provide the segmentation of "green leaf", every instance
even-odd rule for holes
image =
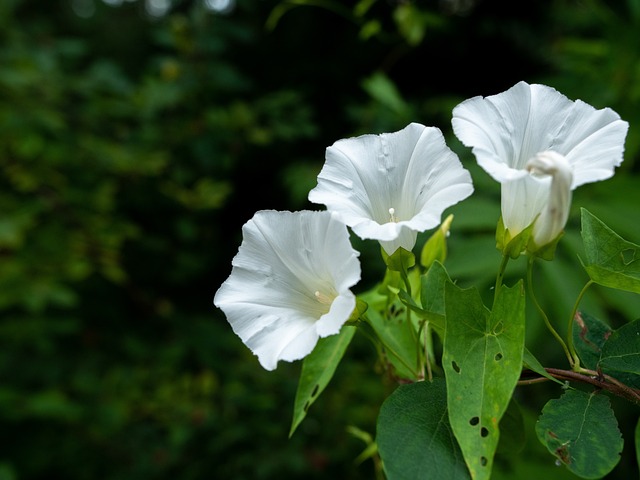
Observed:
[[[393,372],[394,376],[413,381],[418,380],[420,377],[418,370],[417,332],[414,327],[414,325],[407,322],[404,310],[399,310],[396,316],[389,312],[389,317],[385,318],[380,312],[370,309],[367,314],[367,323],[371,326],[380,342],[387,361],[391,364],[395,371]]]
[[[640,319],[624,325],[612,333],[608,338],[602,347],[600,359],[600,366],[603,370],[630,373],[640,375]]]
[[[638,369],[638,357],[633,354],[639,351],[640,346],[634,345],[637,340],[633,327],[625,325],[616,333],[605,323],[594,317],[581,312],[577,314],[574,320],[573,337],[575,346],[583,366],[592,370],[600,370],[604,373],[614,376],[617,380],[633,388],[640,388],[640,375],[632,370]],[[613,340],[608,347],[603,358],[603,346],[608,342],[612,336]],[[630,367],[630,371],[623,370]],[[605,361],[601,362],[604,357]]]
[[[519,453],[524,449],[526,441],[526,437],[524,429],[524,420],[521,408],[515,400],[512,398],[500,422],[500,437],[496,453],[503,455],[513,455]]]
[[[560,398],[549,401],[542,410],[542,414],[536,426],[537,437],[550,452],[573,473],[583,478],[592,479],[601,478],[611,471],[619,461],[623,446],[623,440],[608,397],[595,392],[589,393],[573,389],[566,391]]]
[[[368,309],[368,304],[360,298],[356,298],[356,306],[350,316],[348,321],[352,322],[359,321],[364,315]]]
[[[339,334],[321,338],[312,352],[304,359],[294,404],[293,421],[289,434],[290,438],[306,415],[308,410],[328,384],[353,337],[356,331],[356,327],[344,326]]]
[[[625,240],[589,212],[582,208],[582,229],[581,233],[585,250],[586,260],[583,265],[592,280],[600,285],[636,293],[640,293],[640,246]]]
[[[634,442],[635,440],[636,461],[639,466],[640,464],[640,419],[639,419],[635,429]]]
[[[448,422],[446,384],[442,378],[434,378],[432,382],[421,382],[400,386],[386,399],[381,408],[377,424],[377,438],[378,450],[383,462],[386,475],[389,480],[411,480],[427,478],[464,480],[470,478],[461,452]]]
[[[362,87],[372,98],[389,109],[393,112],[400,116],[409,116],[412,110],[411,106],[402,96],[401,92],[393,81],[388,76],[381,72],[376,72],[362,81]]]
[[[525,347],[523,357],[523,363],[525,367],[534,372],[544,377],[561,385],[564,385],[564,383],[547,373],[545,369],[535,356]]]
[[[543,479],[554,480],[577,480],[576,476],[567,469],[558,467],[550,456],[546,447],[539,442],[535,434],[535,425],[539,416],[539,412],[535,412],[530,408],[523,408],[521,411],[523,419],[525,435],[525,444],[522,450],[505,454],[501,453],[501,446],[503,442],[503,434],[504,429],[501,420],[501,437],[492,474],[491,480],[539,480]]]
[[[445,285],[451,281],[449,276],[443,265],[436,260],[421,278],[420,300],[422,305],[422,309],[429,313],[428,319],[432,326],[441,337],[444,337],[445,319],[445,302],[444,298],[445,292]]]
[[[444,299],[444,289],[445,285],[450,279],[442,264],[436,261],[426,273],[420,277],[420,300],[421,306],[403,290],[398,291],[398,297],[404,305],[416,313],[419,318],[427,320],[441,337],[444,335],[445,312]]]
[[[584,367],[592,370],[596,370],[601,356],[602,347],[613,331],[609,326],[597,318],[582,312],[578,312],[575,317],[572,331],[573,341],[581,362]]]
[[[435,261],[443,263],[445,261],[447,254],[447,247],[446,238],[450,228],[454,216],[451,214],[444,220],[438,228],[425,243],[422,249],[420,257],[420,264],[426,268],[430,268]]]
[[[473,289],[463,290],[448,282],[445,288],[446,319],[443,360],[447,384],[450,419],[452,427],[460,446],[473,479],[490,479],[494,455],[499,441],[499,422],[508,406],[522,368],[524,344],[524,293],[521,281],[512,288],[502,287],[491,312],[485,307],[477,290]]]

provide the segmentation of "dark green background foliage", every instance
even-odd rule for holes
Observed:
[[[174,1],[170,10],[156,17],[146,14],[143,1],[60,0],[4,0],[0,5],[0,431],[0,479],[39,479],[372,478],[375,463],[354,461],[367,444],[346,431],[352,425],[374,436],[378,407],[395,385],[378,375],[373,347],[357,335],[335,377],[291,440],[287,439],[300,364],[281,364],[276,372],[264,372],[212,304],[213,294],[231,270],[230,262],[240,243],[240,228],[257,210],[315,208],[305,199],[324,160],[324,149],[338,139],[357,134],[399,130],[412,120],[441,128],[474,177],[477,194],[455,208],[447,267],[452,277],[488,290],[499,263],[493,236],[499,210],[499,188],[450,134],[451,108],[468,96],[497,94],[521,80],[547,84],[597,107],[611,106],[631,123],[624,163],[614,180],[583,187],[574,195],[574,210],[556,262],[539,269],[540,295],[553,316],[565,318],[586,277],[575,258],[579,248],[578,208],[583,205],[631,241],[640,242],[637,180],[640,133],[640,2],[568,1],[526,2],[456,0],[400,2],[395,0],[282,2],[239,0],[226,12],[216,12],[197,1]],[[614,327],[640,316],[637,297],[594,288],[584,301],[584,307]],[[627,445],[615,479],[634,474],[632,431],[638,412],[613,400]],[[529,347],[542,360],[563,367],[561,354],[541,332],[539,319],[531,311],[527,333]],[[375,245],[361,243],[364,277],[358,292],[378,281],[383,267]],[[561,396],[557,385],[520,389],[515,396],[535,414],[549,397]],[[520,458],[512,454],[495,462],[506,470]],[[523,266],[516,261],[507,274],[520,274]],[[554,461],[543,453],[540,462]],[[545,286],[555,297],[544,297]]]

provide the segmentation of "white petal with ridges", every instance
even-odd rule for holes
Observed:
[[[538,155],[547,152],[559,154],[565,158],[572,177],[571,190],[585,183],[598,181],[611,177],[623,160],[624,142],[629,126],[612,110],[607,108],[599,110],[579,100],[574,102],[551,87],[520,82],[503,93],[486,97],[475,97],[465,101],[454,108],[452,123],[454,132],[464,145],[471,147],[479,165],[496,180],[502,183],[502,208],[503,222],[513,235],[525,228],[541,213],[550,197],[550,177],[542,181],[527,171],[526,165]]]
[[[355,297],[349,289],[359,281],[361,273],[357,253],[351,246],[346,226],[328,212],[289,212],[261,211],[243,226],[243,242],[232,263],[233,267],[231,274],[215,295],[214,304],[223,310],[234,331],[256,355],[264,368],[272,371],[280,360],[291,361],[301,359],[312,351],[319,338],[337,333],[355,307]]]
[[[441,132],[436,128],[413,123],[400,131],[378,135],[368,135],[340,140],[326,150],[326,162],[318,177],[318,185],[309,193],[309,201],[326,205],[328,210],[334,212],[361,238],[379,240],[389,255],[394,252],[387,249],[399,244],[408,250],[413,249],[417,233],[437,226],[445,209],[470,195],[473,190],[469,173],[463,168],[457,157],[446,145]],[[394,210],[394,218],[390,219],[390,209]]]

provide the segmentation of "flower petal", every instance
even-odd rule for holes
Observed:
[[[603,180],[612,176],[615,168],[621,164],[623,160],[624,144],[628,129],[628,123],[620,119],[619,114],[608,108],[598,110],[577,99],[566,119],[562,129],[551,149],[563,154],[571,166],[574,174],[572,190],[583,184]]]
[[[389,241],[384,241],[380,240],[381,247],[390,255],[394,253],[397,249],[401,247],[408,251],[411,251],[415,245],[417,237],[417,232],[405,226],[400,229],[398,236],[394,239]]]
[[[415,233],[403,233],[407,229],[416,233],[438,226],[443,210],[472,194],[473,189],[469,173],[462,166],[457,157],[446,145],[441,132],[436,128],[413,123],[400,131],[378,135],[364,135],[359,137],[340,140],[326,150],[326,162],[318,177],[318,184],[309,194],[309,201],[325,205],[339,216],[360,238],[379,240],[389,246],[402,236],[402,245],[409,250],[415,245]],[[410,238],[414,238],[411,245],[406,244]],[[390,215],[390,208],[396,213]]]
[[[454,132],[464,145],[471,147],[479,165],[498,181],[511,180],[524,176],[525,163],[538,152],[552,150],[552,145],[561,132],[565,119],[573,105],[571,101],[551,87],[540,85],[530,85],[525,82],[520,82],[508,90],[496,95],[485,97],[474,97],[463,102],[454,108],[452,123]]]
[[[256,213],[252,219],[243,226],[243,241],[232,263],[233,267],[231,274],[216,293],[213,303],[223,310],[234,331],[256,355],[264,368],[272,371],[280,360],[292,361],[302,358],[312,351],[319,337],[337,333],[355,306],[355,296],[348,290],[360,280],[361,271],[356,251],[351,247],[346,226],[328,212],[287,212],[264,211]]]
[[[503,223],[513,237],[531,224],[539,216],[533,230],[533,241],[538,247],[555,240],[564,227],[571,199],[571,190],[584,183],[598,181],[612,176],[615,168],[621,163],[628,126],[613,110],[607,108],[599,110],[579,100],[572,101],[551,87],[520,82],[505,92],[484,98],[476,97],[463,102],[454,108],[452,123],[454,132],[465,146],[471,147],[480,166],[502,184],[502,209]],[[553,187],[550,178],[538,178],[539,174],[553,175]],[[527,166],[533,167],[534,175],[530,175]],[[561,157],[560,163],[549,159]]]
[[[551,182],[551,177],[541,178],[529,175],[513,180],[503,181],[501,185],[501,207],[504,226],[508,229],[511,237],[513,237],[529,226],[541,212],[549,197],[549,193]]]

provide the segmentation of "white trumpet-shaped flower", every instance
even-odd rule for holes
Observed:
[[[346,226],[329,212],[294,212],[260,211],[243,226],[243,241],[232,263],[232,272],[216,293],[213,303],[224,312],[233,330],[257,357],[262,366],[269,371],[275,369],[279,360],[292,361],[303,358],[313,350],[319,338],[337,334],[356,306],[356,298],[349,289],[360,280],[361,270],[357,252],[351,246]]]
[[[410,251],[415,245],[417,233],[437,226],[445,209],[469,196],[474,191],[469,172],[463,168],[458,158],[446,145],[440,129],[413,123],[398,132],[375,135],[365,135],[338,141],[326,150],[326,161],[318,177],[318,185],[309,193],[309,201],[327,206],[328,210],[333,212],[361,238],[378,240],[387,253],[392,255],[399,246]]]
[[[506,91],[494,96],[470,98],[454,108],[452,123],[454,132],[464,145],[471,147],[479,165],[496,180],[501,182],[502,194],[501,204],[503,224],[511,239],[533,224],[532,236],[534,250],[551,242],[563,231],[567,220],[571,199],[571,191],[582,184],[603,180],[612,176],[615,168],[621,164],[628,125],[617,113],[608,108],[598,110],[580,100],[572,101],[551,87],[520,82]]]

